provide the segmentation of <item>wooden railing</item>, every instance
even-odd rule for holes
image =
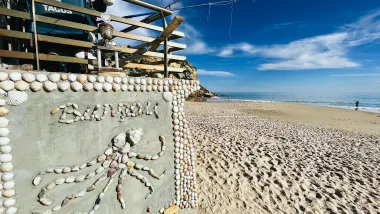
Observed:
[[[172,41],[176,39],[185,37],[184,33],[173,30],[182,22],[179,17],[175,17],[172,22],[166,28],[150,24],[116,16],[110,14],[112,21],[134,26],[134,28],[143,28],[159,32],[162,34],[157,38],[116,31],[112,34],[116,37],[143,42],[140,46],[149,46],[148,50],[143,52],[136,47],[116,46],[120,54],[138,54],[144,56],[163,58],[162,65],[154,65],[134,63],[127,63],[122,67],[127,68],[135,68],[151,70],[154,72],[164,72],[166,77],[169,72],[183,72],[184,69],[180,68],[168,67],[168,60],[176,60],[181,61],[186,59],[186,56],[173,55],[172,52],[185,49],[186,45]],[[38,27],[35,34],[28,32],[16,31],[14,30],[0,29],[0,36],[32,41],[37,42],[37,48],[39,42],[50,43],[73,46],[91,50],[95,45],[91,42],[38,34]],[[0,8],[0,15],[3,15],[25,20],[31,22],[39,22],[91,32],[97,32],[98,28],[94,26],[49,17],[5,8]],[[17,51],[9,50],[0,50],[0,57],[26,59],[35,59],[39,67],[39,60],[44,61],[54,61],[59,62],[97,65],[97,60],[84,59],[71,56],[64,56],[50,55],[46,53]],[[51,0],[33,0],[37,3],[61,8],[96,17],[101,17],[102,13],[98,11],[72,5]],[[163,17],[171,14],[171,11],[147,3],[134,0],[123,0],[125,1],[149,8],[155,10],[160,11]],[[163,50],[156,50],[161,45],[165,46]]]

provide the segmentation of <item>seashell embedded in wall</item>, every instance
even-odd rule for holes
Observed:
[[[20,91],[9,91],[7,94],[6,103],[13,106],[17,106],[27,101],[28,100],[28,96],[26,92]]]

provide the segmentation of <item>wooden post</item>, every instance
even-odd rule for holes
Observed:
[[[167,56],[168,52],[167,37],[164,41],[164,77],[167,78],[169,77],[168,64],[168,58]],[[164,30],[164,32],[167,27],[167,25],[164,14],[161,10],[162,21]]]
[[[161,42],[166,41],[167,43],[167,39],[171,34],[184,20],[184,18],[180,16],[175,16],[171,22],[168,26],[165,26],[165,28],[159,37],[155,40],[153,45],[149,48],[149,51],[154,51],[159,47]]]
[[[32,14],[33,18],[34,34],[35,46],[36,58],[37,66],[37,70],[40,70],[39,55],[38,41],[37,30],[36,20],[35,11],[35,0],[32,0]]]

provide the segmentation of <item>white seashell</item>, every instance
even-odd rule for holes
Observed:
[[[13,72],[9,74],[9,79],[13,81],[16,81],[21,80],[22,75],[20,73],[16,72]]]
[[[4,162],[3,163],[7,162],[11,162],[12,160],[12,155],[8,154],[0,154],[0,162]]]
[[[122,86],[121,84],[121,90],[124,91],[128,90],[128,85],[123,84]]]
[[[0,137],[6,137],[10,132],[8,128],[0,128]]]
[[[148,92],[152,91],[152,85],[147,85],[146,90]]]
[[[158,91],[161,92],[163,91],[163,86],[161,85],[158,86]]]
[[[122,77],[122,83],[124,84],[128,84],[128,78],[124,77],[123,79]]]
[[[169,85],[173,85],[173,79],[169,79],[168,81]]]
[[[163,85],[163,81],[161,80],[162,79],[158,80],[158,85],[161,86]]]
[[[14,188],[15,184],[15,181],[13,180],[9,180],[11,181],[8,181],[4,183],[3,184],[4,189],[10,189]]]
[[[88,83],[84,83],[83,86],[83,90],[86,91],[90,91],[94,88],[94,84],[90,82],[86,82]]]
[[[138,84],[142,83],[141,82],[141,79],[137,78],[136,80],[135,78],[135,83]]]
[[[83,83],[87,82],[87,76],[84,74],[80,74],[79,76],[78,74],[77,80],[79,83]]]
[[[100,91],[102,89],[103,85],[104,84],[98,82],[94,84],[94,87],[95,91]]]
[[[5,213],[6,214],[16,214],[17,212],[17,208],[15,207],[9,207]]]
[[[141,87],[139,86],[141,85],[134,85],[134,89],[135,91],[139,91]]]
[[[146,79],[141,79],[140,83],[141,81],[141,85],[146,85],[147,83]]]
[[[120,85],[115,83],[113,83],[112,86],[113,91],[115,91],[115,92],[120,90]]]
[[[18,90],[23,91],[29,88],[29,84],[27,82],[20,80],[16,82],[15,83],[15,88]]]
[[[8,119],[4,117],[0,117],[0,128],[6,128],[4,127],[8,126],[9,120]]]
[[[134,84],[135,80],[131,78],[130,80],[129,78],[129,84],[132,85]]]
[[[173,100],[173,96],[171,92],[164,92],[163,95],[163,99],[167,102],[171,102]]]
[[[8,73],[4,72],[0,72],[0,81],[4,81],[4,80],[8,79],[8,75],[9,77]]]
[[[82,90],[83,86],[82,84],[76,81],[74,82],[72,82],[71,85],[71,89],[76,92],[80,90]]]
[[[2,195],[7,198],[11,197],[15,195],[15,190],[11,189],[9,190],[7,190],[3,191]]]
[[[153,84],[153,80],[150,78],[146,80],[147,85],[152,85]]]
[[[55,83],[59,81],[61,77],[60,78],[60,74],[56,73],[53,73],[49,75],[48,78],[50,81]]]
[[[4,106],[6,101],[4,99],[0,99],[0,105],[1,107]]]
[[[61,91],[65,91],[69,89],[70,87],[70,82],[68,81],[61,81],[57,83],[58,89]]]
[[[6,91],[9,91],[14,89],[14,82],[9,80],[4,80],[6,81],[1,82],[0,87]]]
[[[12,152],[10,151],[12,150],[10,145],[5,145],[0,147],[0,151],[5,154]]]
[[[169,86],[164,86],[163,89],[164,92],[168,92],[169,90]]]
[[[133,91],[134,87],[133,85],[128,85],[128,91]]]
[[[166,79],[163,81],[164,85],[164,86],[168,86],[169,84],[168,80]]]
[[[113,82],[113,78],[110,76],[106,76],[105,79],[106,82],[111,83]]]
[[[103,76],[98,76],[97,81],[101,83],[105,81],[105,77]]]
[[[104,83],[103,84],[103,90],[107,92],[111,90],[112,89],[112,85],[110,83],[106,82]]]
[[[7,163],[2,163],[0,167],[0,170],[3,172],[10,172],[13,168],[13,164],[10,162],[5,162]]]
[[[61,80],[65,80],[63,81],[68,80],[68,75],[63,73],[64,74],[61,74],[60,78],[61,76]]]
[[[40,82],[34,81],[36,82],[32,82],[30,85],[30,89],[34,92],[36,92],[42,89],[43,85],[41,82]]]
[[[96,81],[96,77],[92,75],[89,75],[88,78],[88,82],[95,82]]]
[[[57,84],[50,81],[45,81],[43,85],[43,87],[46,92],[50,92],[57,89]]]
[[[47,79],[47,75],[45,74],[40,73],[36,75],[36,80],[40,82],[45,82]]]
[[[4,183],[5,182],[13,179],[14,177],[14,173],[12,172],[4,172],[3,174],[2,172],[1,179]]]
[[[73,74],[69,74],[68,76],[68,80],[71,82],[73,82],[77,80],[77,75]]]
[[[6,137],[0,137],[0,145],[8,145],[10,141],[10,139]]]
[[[34,81],[35,81],[35,77],[34,74],[29,73],[25,73],[22,75],[22,79],[27,82],[30,83]]]
[[[146,85],[141,85],[140,90],[143,92],[147,91],[146,90]]]
[[[16,203],[16,199],[12,198],[8,198],[4,200],[3,204],[5,207],[10,207],[14,205]],[[7,212],[6,213],[6,214],[10,212],[9,211],[10,208],[8,208]],[[14,211],[13,213],[15,213]]]
[[[114,80],[112,80],[116,83],[121,83],[121,78],[119,77],[114,77]]]
[[[157,85],[153,85],[152,87],[153,91],[157,91],[158,87]]]
[[[28,96],[26,92],[22,91],[11,91],[7,93],[6,103],[12,106],[17,106],[27,101],[28,100]]]

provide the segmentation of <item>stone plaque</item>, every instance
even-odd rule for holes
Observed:
[[[198,81],[162,79],[118,77],[49,73],[28,73],[16,72],[0,72],[0,150],[1,174],[3,203],[0,207],[0,213],[92,213],[145,213],[149,210],[154,213],[162,213],[170,206],[177,205],[182,208],[195,208],[197,204],[194,145],[183,110],[185,97],[200,87]]]

